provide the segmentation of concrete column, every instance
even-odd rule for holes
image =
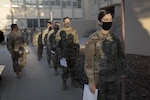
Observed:
[[[101,5],[100,4],[100,0],[98,0],[98,12],[100,9]]]
[[[120,16],[122,11],[121,6],[120,5],[116,5],[115,8],[115,16],[114,17]]]
[[[74,20],[74,12],[73,3],[71,1],[71,5],[72,13],[72,20]]]
[[[24,3],[23,2],[24,6],[23,5],[24,9],[25,17],[26,27],[27,29],[27,16],[26,12],[27,14],[26,9],[26,0],[23,1]]]
[[[51,0],[49,0],[49,19],[50,17],[50,11],[52,11]]]
[[[83,10],[84,16],[85,19],[89,19],[90,17],[90,8],[89,4],[90,0],[83,0],[83,8],[84,6]]]
[[[12,0],[11,3],[11,9],[10,7],[11,13],[11,23],[14,23],[14,21],[13,18],[14,20],[13,16],[13,12],[12,8],[13,10],[12,5]]]
[[[85,9],[84,5],[85,1],[83,0],[81,0],[81,6],[83,18],[85,19]]]
[[[61,12],[61,19],[63,20],[64,15],[63,14],[63,9],[62,4],[62,0],[60,0]]]
[[[40,15],[39,6],[39,2],[40,1],[36,0],[37,4],[38,16],[38,27],[40,27]]]

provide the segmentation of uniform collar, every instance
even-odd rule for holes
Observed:
[[[109,33],[105,35],[106,34],[102,34],[100,30],[98,30],[98,34],[99,38],[106,40],[113,41],[112,37],[110,33],[109,31]]]

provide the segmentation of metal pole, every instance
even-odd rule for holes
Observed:
[[[122,14],[122,47],[125,54],[125,5],[124,0],[122,0],[121,6]]]
[[[125,53],[125,5],[124,0],[122,0],[121,5],[122,10],[121,8],[122,11],[122,45],[124,53]],[[121,81],[121,86],[122,98],[120,99],[125,100],[125,81],[124,77]]]

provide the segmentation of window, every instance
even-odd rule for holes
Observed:
[[[71,1],[67,1],[67,6],[71,6]]]
[[[38,27],[38,20],[36,19],[27,19],[27,24],[28,28],[33,28]]]
[[[12,4],[15,5],[19,5],[17,6],[22,5],[24,4],[24,0],[12,0]]]
[[[60,1],[58,0],[56,0],[56,5],[60,6]]]
[[[78,5],[76,6],[79,8],[81,8],[81,0],[77,0]]]
[[[73,2],[73,8],[77,8],[77,2]]]
[[[62,7],[65,8],[71,8],[71,1],[69,0],[65,0],[63,1],[62,2]]]
[[[75,0],[71,3],[73,3],[73,8],[81,8],[81,0],[76,0],[75,2]]]
[[[62,7],[65,8],[66,8],[67,4],[67,2],[66,1],[62,1]]]
[[[54,0],[56,1],[51,1],[51,5],[54,6],[60,6],[60,0]]]
[[[49,5],[49,0],[39,0],[39,5]]]
[[[46,23],[47,23],[49,19],[40,19],[40,27],[46,27]]]
[[[36,5],[37,4],[36,0],[26,0],[26,4],[29,5]]]

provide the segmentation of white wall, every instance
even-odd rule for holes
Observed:
[[[11,14],[10,7],[6,7],[8,8],[0,8],[1,9],[0,14],[1,12],[0,16],[0,19],[4,19],[11,18]]]
[[[111,0],[113,1],[110,0],[110,2],[112,2],[114,4],[120,4],[122,0]]]
[[[15,19],[20,18],[25,18],[25,12],[23,7],[15,7],[17,8],[12,8],[13,14],[13,18],[17,18]]]
[[[72,19],[72,9],[67,9],[63,8],[63,17],[71,17]]]
[[[89,9],[90,13],[89,12],[90,16],[90,19],[97,19],[97,14],[98,16],[99,10],[98,5],[96,4],[92,5],[94,4],[90,4],[90,8],[92,9]]]
[[[73,14],[74,12],[74,18],[83,18],[83,16],[82,9],[72,9],[74,10]]]
[[[27,12],[26,13],[27,19],[33,19],[38,18],[38,11],[36,7],[29,7],[31,8],[27,7],[26,10]]]
[[[61,16],[61,9],[52,9],[54,19],[55,18],[61,18],[62,14]]]
[[[97,24],[97,21],[95,20],[75,20],[77,21],[72,21],[71,24],[72,27],[76,29],[78,34],[79,34],[79,37],[84,37],[85,36],[87,31],[93,29],[95,29]]]
[[[46,9],[43,8],[41,9],[39,9],[40,15],[41,20],[43,18],[50,18],[50,10],[45,8]]]
[[[145,55],[150,55],[150,4],[149,0],[125,0],[125,35],[125,49],[126,53],[138,54]]]
[[[80,37],[85,37],[86,36],[86,32],[89,30],[98,28],[97,27],[97,20],[72,20],[71,22],[71,26],[75,29],[76,29],[79,36]],[[62,23],[63,25],[62,21],[57,21],[60,22],[62,28]]]
[[[83,0],[83,12],[85,16],[84,15],[85,19],[89,19],[90,15],[89,17],[89,8],[90,10],[89,4],[89,0]]]

